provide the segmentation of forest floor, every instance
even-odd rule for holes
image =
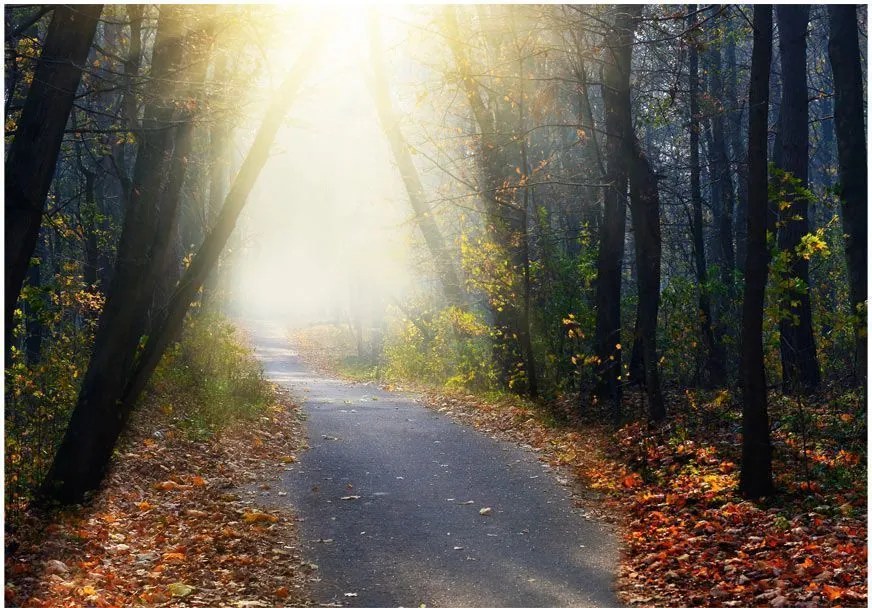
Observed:
[[[773,499],[755,504],[738,496],[740,411],[728,392],[670,391],[670,422],[655,428],[635,421],[616,430],[602,423],[608,417],[591,406],[581,412],[573,397],[560,400],[546,409],[510,396],[486,397],[439,389],[403,386],[424,392],[427,405],[467,424],[533,448],[545,462],[555,466],[575,480],[583,508],[599,505],[599,512],[614,519],[622,529],[623,549],[617,589],[622,600],[631,606],[769,606],[773,607],[860,606],[867,605],[867,560],[866,413],[856,392],[824,393],[804,405],[776,397],[771,398],[776,480],[781,492]],[[359,372],[342,353],[310,331],[295,334],[295,343],[314,365],[340,375]],[[642,397],[628,391],[624,411],[642,418]]]
[[[26,608],[89,606],[221,606],[243,608],[308,605],[307,583],[314,567],[303,562],[297,542],[295,515],[286,507],[263,507],[263,494],[271,492],[275,477],[293,460],[303,441],[297,407],[283,394],[255,422],[238,423],[208,439],[196,440],[170,422],[167,404],[151,403],[136,413],[104,486],[87,505],[49,514],[30,514],[8,542],[5,563],[5,605]]]

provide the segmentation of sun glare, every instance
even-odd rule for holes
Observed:
[[[326,23],[330,34],[301,100],[296,105],[276,141],[274,152],[261,174],[240,227],[236,254],[229,259],[238,307],[248,314],[267,314],[302,321],[340,321],[351,307],[374,308],[402,295],[409,282],[410,210],[366,85],[369,56],[365,8],[348,6],[320,8],[304,15],[288,13],[278,48],[264,50],[278,62],[291,62],[301,42],[300,23]]]

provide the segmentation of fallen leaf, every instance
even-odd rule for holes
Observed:
[[[167,589],[173,597],[185,597],[189,595],[194,591],[194,587],[183,583],[176,582],[171,584],[167,585]]]

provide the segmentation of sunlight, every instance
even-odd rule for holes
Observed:
[[[389,152],[367,89],[368,44],[365,7],[324,7],[302,17],[305,21],[329,21],[331,34],[317,61],[311,83],[276,140],[276,150],[263,170],[241,225],[240,252],[232,261],[234,289],[239,309],[251,314],[276,315],[301,321],[344,320],[350,307],[373,309],[383,306],[387,299],[401,296],[409,281],[409,210],[404,198],[401,182]],[[293,56],[300,41],[289,33],[279,36],[291,45],[268,50],[274,57]]]

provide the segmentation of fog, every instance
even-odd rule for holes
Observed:
[[[250,316],[281,318],[294,323],[345,320],[350,309],[376,312],[387,302],[406,293],[412,280],[411,253],[414,225],[399,173],[393,162],[367,86],[369,54],[365,12],[346,8],[332,20],[332,33],[274,145],[273,152],[256,185],[226,257],[230,267],[229,280],[236,312]],[[271,59],[289,66],[297,58],[297,48],[264,49]],[[289,39],[299,42],[308,36],[288,31]],[[257,128],[258,112],[252,112],[251,132]],[[240,155],[248,144],[239,142]],[[277,68],[275,82],[283,75]]]

